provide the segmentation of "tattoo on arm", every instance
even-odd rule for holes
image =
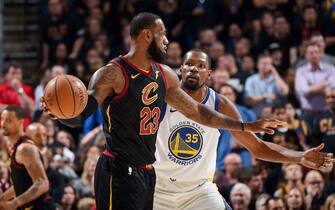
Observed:
[[[228,116],[222,114],[212,109],[205,105],[199,103],[198,107],[201,123],[212,127],[227,129],[231,130],[240,131],[242,130],[242,122],[238,120],[236,120]]]
[[[227,116],[215,111],[215,110],[205,105],[201,104],[197,102],[180,88],[174,88],[170,89],[167,95],[166,100],[168,104],[175,108],[187,117],[202,124],[206,125],[210,127],[241,131],[242,126],[241,125],[241,121],[233,119]]]
[[[88,94],[89,94],[93,95],[98,102],[98,104],[101,104],[106,97],[116,93],[121,92],[125,84],[125,79],[121,70],[116,64],[108,64],[95,72],[90,81],[88,89]]]
[[[33,145],[26,144],[22,144],[23,147],[17,152],[18,156],[17,155],[17,160],[24,165],[28,173],[31,178],[33,183],[31,187],[25,192],[19,196],[14,199],[20,207],[21,206],[34,200],[40,196],[48,190],[49,186],[48,178],[47,178],[44,167],[37,148]]]
[[[180,112],[186,116],[186,117],[190,116],[196,111],[197,107],[197,102],[194,100],[186,93],[180,88],[170,88],[166,96],[166,100],[169,105],[175,108]]]

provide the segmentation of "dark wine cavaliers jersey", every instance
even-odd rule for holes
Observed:
[[[102,105],[104,124],[103,128],[106,135],[107,143],[107,149],[118,156],[134,164],[150,164],[154,162],[155,145],[157,132],[165,104],[164,100],[166,91],[166,83],[164,73],[159,63],[152,63],[151,68],[148,73],[134,66],[124,56],[119,56],[111,61],[122,69],[125,79],[125,86],[121,93],[116,96],[106,98]]]
[[[15,156],[18,146],[23,143],[28,143],[33,144],[35,143],[28,138],[29,137],[23,136],[22,136],[14,146],[10,152],[10,175],[11,181],[16,193],[16,197],[22,194],[28,190],[33,184],[32,180],[29,174],[24,165],[23,165],[19,163],[15,160]],[[23,210],[27,209],[32,210],[38,209],[39,210],[50,209],[51,198],[48,194],[44,194],[39,197],[33,201],[23,206],[18,208],[18,210]],[[41,156],[41,161],[43,162],[42,158]]]

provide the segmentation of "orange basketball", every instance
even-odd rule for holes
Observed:
[[[88,100],[88,96],[87,91],[85,86],[81,80],[73,76],[69,75],[59,75],[48,82],[44,90],[44,96],[46,105],[50,112],[55,116],[60,119],[68,119],[73,118],[79,115],[84,109],[86,105]]]

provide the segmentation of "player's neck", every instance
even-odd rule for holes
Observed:
[[[22,132],[17,132],[17,133],[9,135],[8,137],[7,135],[8,141],[8,146],[11,147],[16,143],[18,142],[20,138],[23,134]]]
[[[183,90],[188,94],[195,100],[200,103],[201,102],[203,101],[206,96],[208,89],[209,88],[205,85],[200,88],[196,90],[192,90],[188,89],[183,86],[182,87]]]
[[[147,50],[145,50],[141,48],[134,46],[132,46],[130,50],[124,57],[126,58],[134,65],[138,68],[141,69],[146,69],[150,68],[151,64],[151,60],[148,58],[147,54]]]

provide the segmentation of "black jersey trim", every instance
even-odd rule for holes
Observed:
[[[148,78],[151,74],[153,69],[151,64],[150,66],[150,70],[147,72],[144,71],[137,67],[133,64],[125,57],[122,55],[121,55],[118,57],[127,63],[127,64],[135,70],[141,73],[142,74],[146,75]]]
[[[164,85],[165,89],[166,92],[168,88],[168,87],[166,79],[165,73],[160,64],[156,63],[156,64],[158,67],[158,68],[162,75]]]
[[[120,67],[124,76],[125,80],[125,85],[123,89],[118,95],[114,97],[114,100],[118,100],[122,98],[126,93],[128,89],[129,85],[129,80],[128,76],[126,72],[126,69],[122,66],[124,65],[122,65],[115,60],[113,60],[110,62]]]

